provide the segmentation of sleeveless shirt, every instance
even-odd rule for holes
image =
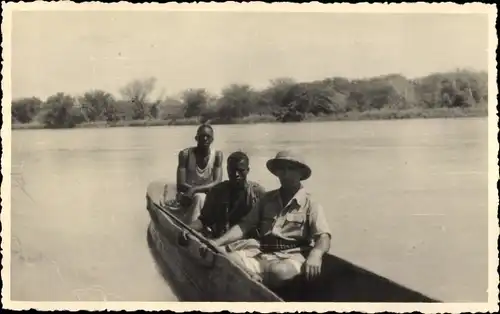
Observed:
[[[199,168],[196,162],[196,158],[193,147],[187,149],[188,156],[187,160],[186,175],[187,182],[188,184],[196,186],[208,184],[214,181],[213,179],[213,175],[215,160],[215,150],[211,149],[209,155],[209,159],[205,168],[203,169]]]

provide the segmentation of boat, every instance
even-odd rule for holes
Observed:
[[[168,193],[166,205],[160,202],[166,186],[169,191],[175,191],[175,185],[160,181],[156,181],[149,184],[146,195],[146,205],[150,220],[147,230],[147,240],[150,251],[162,275],[181,301],[244,302],[425,302],[434,303],[439,301],[374,273],[329,253],[324,256],[320,277],[310,282],[299,276],[279,290],[270,289],[230,259],[226,252],[215,246],[208,239],[185,224],[182,219],[182,210],[174,202],[175,192]]]

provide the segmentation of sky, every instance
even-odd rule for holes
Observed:
[[[37,96],[43,99],[60,91],[76,95],[92,89],[102,89],[119,96],[119,89],[132,80],[153,77],[157,78],[155,96],[174,96],[188,88],[203,88],[218,94],[223,87],[233,83],[245,83],[257,88],[266,87],[271,79],[288,76],[302,82],[336,76],[351,78],[361,78],[394,73],[402,74],[410,78],[422,76],[435,72],[466,68],[477,70],[488,70],[488,17],[484,14],[399,14],[243,12],[85,11],[17,11],[12,14],[12,98]]]

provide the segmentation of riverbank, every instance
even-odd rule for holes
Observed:
[[[488,116],[488,109],[486,105],[481,107],[465,108],[440,108],[430,109],[416,108],[400,110],[392,109],[371,110],[360,112],[353,111],[341,114],[318,116],[309,115],[301,122],[340,121],[382,120],[407,119],[457,118],[478,117],[484,117]],[[137,120],[121,121],[110,123],[103,121],[78,124],[73,128],[96,128],[119,127],[141,127],[166,126],[197,125],[201,123],[200,118],[191,118],[169,119],[165,120],[157,119]],[[273,116],[269,115],[252,115],[247,117],[224,123],[216,121],[211,121],[212,124],[247,124],[270,123],[282,123]],[[12,130],[41,129],[45,129],[44,125],[38,122],[24,124],[12,124]]]

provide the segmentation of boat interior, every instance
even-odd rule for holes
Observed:
[[[300,302],[399,302],[438,302],[438,301],[394,282],[388,279],[346,261],[333,255],[327,254],[324,258],[322,270],[320,277],[313,281],[307,281],[304,277],[299,277],[288,283],[283,289],[273,291],[285,301]]]
[[[285,284],[284,287],[278,290],[270,290],[286,302],[395,302],[399,303],[408,302],[441,302],[437,300],[394,282],[384,277],[357,266],[345,260],[330,254],[324,256],[321,275],[313,281],[309,281],[302,277],[298,277]],[[193,299],[189,290],[184,290],[188,288],[171,281],[172,275],[170,270],[161,262],[157,264],[164,278],[175,291],[174,291],[182,300],[189,301],[211,301],[205,300]],[[158,254],[152,250],[152,254],[158,259]]]
[[[302,277],[298,277],[285,284],[283,288],[271,291],[278,296],[285,302],[398,302],[441,302],[437,300],[401,285],[386,278],[331,254],[326,254],[323,261],[321,275],[313,281],[309,281]],[[184,290],[182,286],[172,282],[169,282],[175,293],[184,300],[189,301],[211,301],[209,300],[193,300],[190,296],[189,291]],[[169,269],[163,263],[157,263],[163,276],[167,281],[172,277]],[[182,223],[175,222],[176,228],[185,228]],[[158,259],[158,254],[152,250],[153,255]],[[148,235],[148,241],[151,248],[151,240]],[[172,215],[172,213],[166,215]]]

